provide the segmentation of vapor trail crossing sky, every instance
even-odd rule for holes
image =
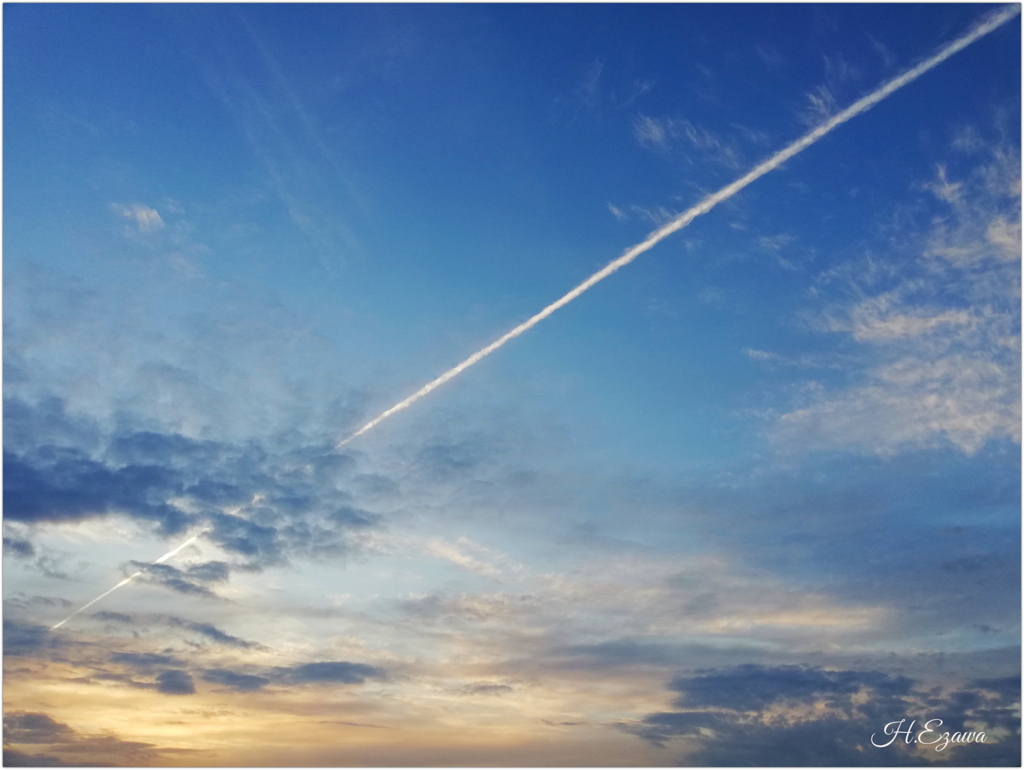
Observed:
[[[55,630],[86,609],[120,588],[126,585],[135,578],[143,573],[138,570],[99,596],[87,603],[63,620],[51,627],[51,631]],[[195,541],[208,530],[203,530],[190,538],[169,552],[155,560],[152,564],[159,564],[174,556],[183,549]]]
[[[705,198],[595,273],[557,300],[492,343],[478,351],[413,394],[383,412],[336,445],[340,448],[375,427],[390,416],[410,406],[499,348],[512,339],[519,336],[602,280],[629,263],[667,237],[691,223],[696,217],[705,213],[822,138],[835,128],[867,110],[897,90],[1020,13],[1019,5],[1007,7],[978,24],[966,34],[945,46],[932,56],[854,103],[821,125],[764,161],[742,177]],[[139,576],[141,571],[133,574],[83,606],[50,629],[55,630],[86,609]],[[158,564],[172,557],[204,533],[200,532],[154,562]]]
[[[667,224],[651,233],[646,240],[634,246],[554,302],[492,343],[478,351],[413,394],[383,412],[336,445],[338,449],[373,428],[392,415],[410,406],[505,344],[526,331],[670,235],[686,226],[698,216],[705,213],[822,138],[835,128],[867,110],[894,92],[1020,13],[1020,6],[1014,5],[1005,8],[981,22],[964,35],[943,47],[934,55],[855,102],[818,127],[773,155],[739,179],[705,198]]]

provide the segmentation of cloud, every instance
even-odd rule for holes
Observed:
[[[299,232],[307,239],[327,277],[334,278],[339,255],[361,255],[366,252],[353,222],[363,220],[367,211],[365,199],[355,188],[335,154],[329,150],[311,113],[303,104],[270,50],[244,18],[242,22],[266,69],[256,79],[215,40],[190,40],[193,56],[200,64],[206,85],[237,121],[250,151],[262,167],[264,182]],[[344,194],[338,195],[338,181]]]
[[[292,667],[278,667],[273,670],[275,677],[288,682],[297,684],[316,683],[332,683],[361,684],[368,679],[379,679],[387,677],[384,670],[373,666],[342,661],[329,661],[303,664]]]
[[[100,611],[92,614],[92,617],[104,621],[112,621],[124,623],[128,623],[132,622],[132,617],[127,614],[109,611]]]
[[[745,665],[723,672],[713,672],[676,678],[669,683],[669,688],[683,693],[675,705],[691,708],[712,707],[743,711],[762,711],[770,704],[787,700],[823,700],[829,707],[850,707],[852,696],[865,688],[891,695],[905,695],[913,683],[905,677],[893,677],[877,672],[831,671],[801,666],[785,666],[772,668],[758,665]]]
[[[860,372],[859,383],[840,391],[809,382],[801,403],[776,417],[772,435],[781,445],[806,449],[851,449],[887,455],[902,451],[952,445],[968,455],[978,452],[987,442],[1005,439],[1020,442],[1020,362],[1019,309],[1020,203],[1019,161],[1015,153],[999,146],[988,148],[987,157],[954,183],[943,166],[939,165],[934,182],[924,186],[938,212],[921,231],[890,239],[895,248],[909,253],[907,259],[893,260],[884,270],[873,260],[828,271],[819,278],[819,294],[838,286],[856,299],[831,303],[815,322],[819,331],[845,335],[861,346],[869,366]]]
[[[159,585],[179,593],[216,598],[216,594],[206,584],[227,582],[230,574],[230,567],[226,562],[214,561],[189,566],[184,570],[165,564],[158,564],[131,560],[121,569],[126,576],[141,573],[137,579],[155,585]]]
[[[238,673],[227,669],[207,669],[202,672],[202,677],[205,681],[225,686],[236,691],[247,692],[258,690],[271,682],[269,678],[265,677]]]
[[[514,691],[514,688],[508,685],[486,682],[469,684],[454,691],[461,695],[473,695],[500,696]]]
[[[254,441],[243,444],[194,439],[179,434],[120,428],[107,435],[83,418],[68,415],[59,399],[49,399],[39,406],[9,399],[13,420],[4,457],[4,508],[7,521],[31,526],[46,522],[73,522],[119,514],[150,524],[161,537],[179,536],[193,525],[206,524],[206,538],[241,560],[181,568],[133,562],[129,571],[142,571],[150,581],[184,593],[212,596],[211,585],[227,581],[232,569],[257,568],[286,562],[290,556],[338,558],[356,546],[348,534],[380,525],[380,516],[351,505],[352,496],[338,484],[354,470],[354,460],[302,441],[272,453]],[[474,449],[439,446],[424,448],[427,471],[440,474],[456,474],[476,457]]]
[[[176,497],[181,490],[173,472],[158,466],[130,465],[114,468],[93,460],[76,450],[43,447],[30,459],[4,451],[4,505],[6,516],[15,521],[27,522],[50,521],[75,521],[116,511],[127,511],[138,517],[158,522],[161,530],[167,535],[178,534],[187,527],[192,517],[180,509],[156,498]]]
[[[111,733],[92,735],[80,732],[44,713],[16,711],[4,714],[4,762],[5,766],[74,767],[108,766],[112,764],[130,766],[144,766],[168,761],[167,754],[200,753],[185,748],[159,748],[150,743],[126,741]],[[46,746],[46,754],[31,754],[13,747],[16,746]]]
[[[641,146],[665,153],[669,152],[677,141],[682,141],[686,147],[686,157],[691,162],[716,164],[732,170],[738,170],[744,165],[745,160],[735,143],[725,140],[706,129],[685,120],[667,118],[657,119],[639,113],[634,119],[633,125],[634,135]]]
[[[800,121],[809,127],[817,126],[826,122],[838,112],[839,108],[837,100],[828,86],[820,85],[805,95],[806,105],[800,113]]]
[[[199,634],[203,637],[224,646],[240,649],[263,649],[262,645],[233,636],[223,631],[211,623],[193,621],[173,615],[155,614],[129,614],[113,612],[97,612],[92,615],[95,619],[123,623],[154,623]]]
[[[173,616],[162,616],[166,623],[173,627],[182,628],[199,634],[213,641],[226,646],[243,649],[259,649],[262,645],[235,637],[222,631],[212,624],[191,621]]]
[[[526,594],[521,595],[504,593],[451,595],[442,593],[433,593],[428,595],[409,599],[399,602],[400,609],[405,613],[422,621],[433,623],[456,623],[492,621],[507,622],[527,617],[539,609],[539,597]]]
[[[136,668],[147,669],[156,666],[180,666],[185,665],[181,660],[170,655],[157,654],[153,653],[141,653],[124,652],[111,654],[110,661],[116,663],[125,664]]]
[[[182,670],[173,669],[159,673],[156,678],[158,684],[157,688],[159,692],[166,694],[178,695],[195,694],[195,689],[194,684],[190,675],[186,672]]]
[[[42,651],[56,648],[62,645],[60,638],[50,633],[48,627],[33,624],[29,624],[6,617],[3,621],[3,656],[32,656],[37,655]]]
[[[323,661],[283,667],[248,667],[252,671],[258,671],[258,674],[243,673],[224,668],[206,669],[200,673],[205,681],[220,685],[239,692],[251,692],[259,690],[270,684],[285,685],[329,684],[362,684],[368,680],[387,679],[387,672],[378,667],[345,661]]]
[[[164,223],[158,212],[141,204],[124,205],[120,204],[112,204],[111,208],[116,213],[134,222],[138,232],[143,233],[152,233],[164,228]]]
[[[9,538],[5,536],[3,539],[3,549],[5,554],[9,553],[15,556],[22,557],[30,557],[35,555],[35,550],[31,543],[27,540],[16,538]]]
[[[671,137],[662,121],[640,114],[634,120],[634,134],[637,140],[642,146],[663,151],[668,150],[669,142]]]
[[[916,681],[875,671],[831,670],[805,666],[741,666],[678,676],[667,686],[682,695],[674,702],[679,711],[652,713],[635,722],[618,723],[618,727],[660,746],[682,737],[687,751],[681,762],[698,766],[844,766],[923,765],[948,760],[956,764],[1011,764],[1020,757],[1020,724],[1013,695],[983,687],[988,680],[977,680],[958,690],[918,689]],[[896,742],[881,748],[871,743],[872,735],[883,736],[885,725],[900,720],[920,722],[914,729],[915,736],[931,718],[942,718],[942,731],[980,730],[986,732],[985,745],[948,746],[945,755],[928,746]],[[1013,682],[1015,677],[1004,682],[1008,690]]]
[[[446,560],[465,570],[489,577],[496,577],[501,574],[500,570],[492,564],[480,560],[466,553],[454,545],[446,542],[439,538],[431,538],[424,543],[423,551],[429,555]]]
[[[74,735],[74,731],[65,724],[57,722],[47,715],[42,713],[22,712],[4,713],[3,721],[4,739],[5,743],[22,744],[40,744],[62,742],[67,740]]]
[[[4,747],[3,752],[3,764],[7,767],[79,767],[108,766],[100,763],[63,762],[58,758],[42,754],[33,755]]]

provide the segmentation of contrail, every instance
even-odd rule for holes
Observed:
[[[137,571],[123,580],[113,587],[86,604],[52,627],[51,631],[55,630],[63,625],[69,620],[118,589],[129,583],[135,578],[142,574],[142,571]],[[199,538],[202,535],[210,530],[206,529],[193,536],[181,544],[171,551],[155,560],[152,564],[159,564],[172,557]]]
[[[630,248],[626,252],[532,317],[429,383],[407,398],[383,412],[335,446],[339,448],[371,429],[390,416],[406,408],[535,325],[670,235],[686,226],[698,216],[708,212],[719,203],[731,197],[748,185],[816,142],[835,128],[867,110],[897,90],[1020,13],[1019,5],[1011,5],[984,19],[963,36],[941,48],[936,54],[862,98],[801,138],[784,148],[739,179],[705,198],[700,202],[648,236],[646,240]]]
[[[869,109],[888,96],[1020,13],[1020,6],[1011,5],[981,21],[963,36],[941,48],[937,53],[859,100],[801,138],[795,141],[758,165],[744,176],[709,196],[648,236],[645,240],[629,249],[560,298],[492,343],[478,351],[407,398],[383,412],[336,445],[338,449],[371,429],[390,416],[408,407],[533,326],[654,246],[666,237],[688,225],[692,221],[819,140],[835,128]],[[55,630],[83,611],[140,575],[140,571],[131,575],[51,628]],[[158,564],[173,556],[208,530],[203,530],[152,563]]]

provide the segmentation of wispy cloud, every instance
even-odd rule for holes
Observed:
[[[822,124],[834,115],[840,109],[830,86],[820,85],[805,95],[806,104],[799,114],[801,122],[808,126],[814,126]]]
[[[480,574],[487,577],[495,577],[500,574],[500,570],[492,564],[483,561],[467,553],[454,544],[448,543],[438,538],[431,538],[424,543],[424,552],[428,554],[448,561],[466,570]]]
[[[317,259],[329,277],[335,276],[337,263],[348,255],[363,253],[364,245],[350,222],[366,214],[368,207],[335,154],[328,149],[315,119],[285,75],[284,70],[252,26],[240,15],[236,15],[271,78],[270,87],[260,87],[252,76],[242,74],[238,61],[222,46],[204,47],[201,54],[196,54],[208,87],[236,118],[250,150],[262,165],[267,186],[282,205],[290,221],[313,244]],[[334,182],[339,182],[344,195],[338,197]]]
[[[640,113],[634,119],[633,125],[634,135],[641,146],[661,152],[668,152],[680,144],[684,145],[681,151],[691,163],[710,163],[723,166],[729,169],[736,170],[742,167],[744,159],[735,142],[726,140],[710,131],[687,120],[668,118],[657,119]]]
[[[142,233],[152,233],[164,228],[165,224],[158,211],[141,204],[111,204],[112,210],[123,217],[132,221],[137,232]]]
[[[876,270],[845,271],[844,281],[856,298],[851,302],[837,303],[827,309],[817,324],[823,330],[846,335],[863,346],[873,364],[863,374],[863,384],[845,390],[831,391],[811,384],[803,405],[778,417],[774,436],[794,446],[852,448],[889,453],[905,448],[939,446],[949,442],[968,454],[978,451],[988,440],[1002,438],[1020,441],[1019,374],[1019,332],[1020,185],[1017,156],[1003,147],[990,148],[987,159],[961,178],[952,179],[944,166],[939,166],[932,181],[923,186],[942,210],[919,234],[900,236],[913,257],[899,273],[886,278],[892,288],[875,289]],[[834,270],[822,278],[827,284],[841,273]]]

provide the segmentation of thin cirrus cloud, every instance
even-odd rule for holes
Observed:
[[[658,119],[640,113],[634,120],[633,127],[634,135],[641,146],[665,153],[669,152],[681,143],[685,147],[682,151],[691,163],[712,164],[719,165],[732,170],[739,170],[744,164],[744,156],[735,143],[724,140],[710,131],[687,120],[668,118]]]
[[[148,207],[142,204],[125,205],[121,204],[112,204],[112,210],[123,217],[132,221],[140,234],[152,233],[164,228],[164,222],[157,210]]]
[[[776,439],[792,446],[853,448],[885,454],[904,448],[951,445],[968,454],[978,452],[989,440],[1020,440],[1019,373],[1019,332],[1020,182],[1017,156],[1005,147],[987,147],[987,160],[965,179],[953,181],[942,166],[923,188],[946,207],[946,215],[933,221],[924,233],[894,246],[907,260],[900,272],[878,277],[871,269],[872,257],[821,276],[821,293],[840,287],[858,299],[828,306],[815,324],[827,333],[848,335],[863,348],[869,364],[863,375],[864,383],[845,390],[832,390],[811,382],[803,404],[776,417],[772,430]]]

